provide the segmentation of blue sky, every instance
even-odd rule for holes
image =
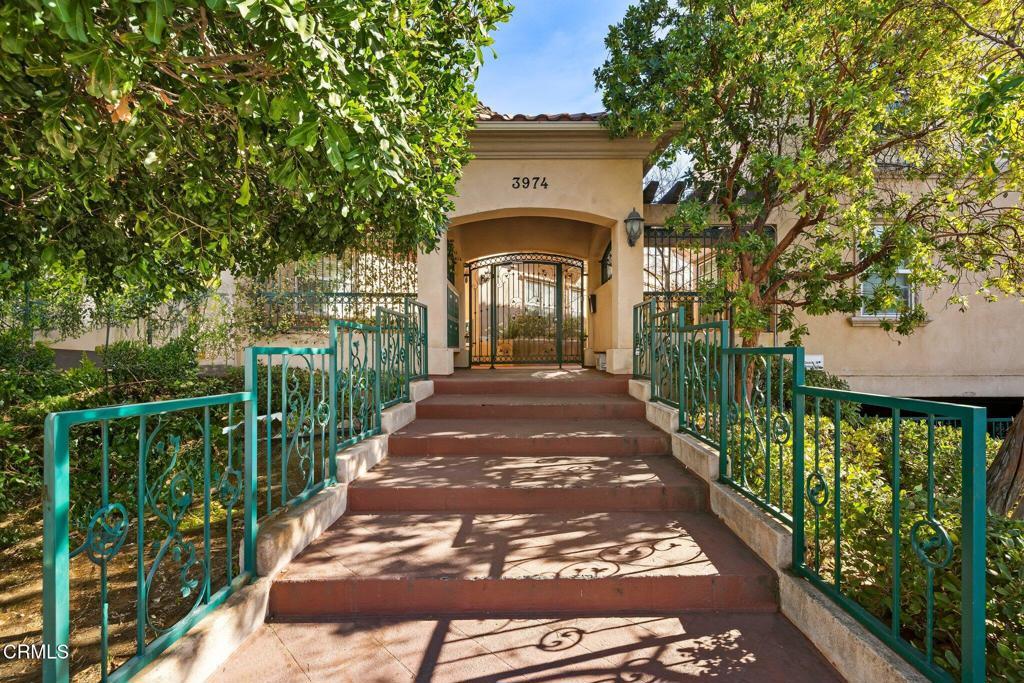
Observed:
[[[501,113],[524,113],[591,112],[603,110],[600,97],[594,86],[593,70],[603,62],[605,54],[604,40],[609,24],[619,22],[631,0],[511,0],[515,9],[509,22],[500,26],[494,36],[498,56],[496,60],[485,50],[486,60],[480,71],[477,87],[481,102]]]

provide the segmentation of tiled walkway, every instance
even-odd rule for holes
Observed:
[[[840,680],[787,620],[776,614],[753,615],[692,614],[681,617],[624,617],[548,619],[367,620],[320,623],[270,623],[246,643],[233,659],[211,680],[215,683],[318,681],[350,681],[354,683],[387,683],[395,681],[474,682],[518,682],[567,681],[592,683],[674,681],[688,681],[697,678],[758,683],[805,681],[825,682]]]

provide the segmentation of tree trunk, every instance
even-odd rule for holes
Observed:
[[[1021,496],[1024,491],[1024,407],[1012,423],[991,466],[987,469],[986,484],[987,505],[990,513],[994,515],[1009,516],[1019,519],[1024,518],[1024,501]]]

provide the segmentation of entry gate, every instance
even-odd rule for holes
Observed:
[[[476,365],[517,364],[581,364],[583,359],[584,317],[584,277],[583,261],[574,258],[542,253],[515,253],[476,260],[466,265],[466,275],[469,283],[470,337],[471,363]]]

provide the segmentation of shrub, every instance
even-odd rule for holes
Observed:
[[[153,346],[141,341],[119,341],[101,350],[100,356],[113,384],[126,384],[134,382],[156,382],[166,384],[171,384],[194,379],[198,376],[197,344],[192,334],[185,334],[161,346]]]
[[[66,391],[66,378],[57,369],[54,364],[55,353],[41,342],[32,343],[28,334],[20,330],[9,330],[0,333],[0,408],[5,408],[43,397],[53,393],[62,393]]]

